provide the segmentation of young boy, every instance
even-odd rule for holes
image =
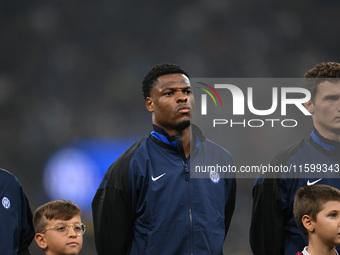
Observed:
[[[340,190],[330,186],[319,184],[321,185],[302,186],[297,192],[295,196],[293,214],[298,227],[308,238],[308,245],[302,252],[298,252],[297,255],[339,255],[335,247],[340,244]]]
[[[33,219],[34,230],[36,231],[35,240],[39,247],[43,249],[46,255],[75,255],[79,253],[82,247],[83,241],[83,235],[85,231],[85,225],[81,222],[81,218],[80,216],[81,212],[78,206],[71,201],[63,200],[56,200],[47,203],[41,206],[34,212]]]

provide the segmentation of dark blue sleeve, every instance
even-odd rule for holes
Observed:
[[[130,252],[133,235],[133,223],[131,215],[131,194],[129,186],[129,170],[130,162],[135,152],[143,140],[141,140],[134,144],[113,163],[107,171],[98,189],[92,202],[92,208],[94,228],[95,243],[97,252],[98,255],[104,255],[111,254],[124,255]]]
[[[1,201],[0,208],[0,240],[1,254],[8,254],[31,255],[29,247],[34,237],[34,231],[32,221],[32,214],[28,200],[17,178],[12,174],[0,168],[0,197]]]
[[[21,234],[20,238],[18,255],[30,255],[31,253],[29,249],[29,247],[34,237],[35,233],[33,226],[32,219],[32,212],[30,208],[29,202],[21,186],[20,187],[20,197],[22,206],[20,220],[21,218]]]
[[[236,179],[229,179],[226,181],[231,181],[231,186],[229,195],[228,200],[225,207],[225,234],[226,236],[229,229],[232,217],[234,212],[236,200]]]
[[[281,199],[279,187],[279,179],[257,179],[253,188],[253,202],[251,223],[250,232],[250,245],[254,255],[280,255],[284,254],[284,221],[281,212]]]

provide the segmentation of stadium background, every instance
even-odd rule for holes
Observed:
[[[151,118],[145,109],[141,89],[141,80],[150,67],[158,63],[169,62],[179,64],[194,77],[302,77],[306,70],[323,61],[340,61],[339,46],[340,34],[339,1],[304,0],[298,1],[269,0],[251,1],[247,0],[233,1],[208,0],[189,1],[28,1],[2,0],[0,4],[0,166],[15,174],[21,182],[34,210],[43,203],[52,199],[46,188],[52,185],[53,179],[45,179],[46,166],[52,155],[66,146],[80,146],[80,151],[100,147],[96,152],[110,144],[121,149],[128,144],[121,145],[125,140],[129,143],[151,130]],[[258,129],[254,130],[226,129],[224,140],[228,141],[227,149],[234,155],[236,164],[268,161],[274,153],[311,132],[311,121],[309,120],[283,136],[278,129],[265,132]],[[251,207],[251,191],[252,179],[240,179],[238,183],[237,206],[224,249],[226,254],[241,255],[250,253],[248,235]],[[76,171],[74,175],[67,175],[53,186],[67,190],[83,190],[88,184]],[[95,254],[91,217],[91,213],[84,207],[83,219],[89,229],[84,237],[83,255]],[[43,254],[33,242],[31,246],[32,254]],[[108,149],[106,160],[113,162]]]

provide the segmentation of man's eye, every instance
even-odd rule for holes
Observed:
[[[169,96],[170,96],[174,93],[172,92],[167,92],[165,93],[164,94],[164,95]]]
[[[326,100],[331,101],[339,100],[337,99],[340,97],[334,96],[330,96],[332,97],[327,97]]]
[[[185,91],[185,94],[189,94],[187,95],[191,94],[191,92],[189,89],[189,91]]]

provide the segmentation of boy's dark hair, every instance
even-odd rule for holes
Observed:
[[[43,205],[36,209],[33,216],[33,222],[34,228],[36,233],[40,233],[45,230],[46,227],[49,219],[50,220],[54,219],[69,220],[73,218],[73,217],[81,214],[81,211],[78,206],[74,203],[70,201],[66,200],[54,200]]]
[[[322,210],[325,203],[331,201],[340,201],[340,190],[329,185],[317,184],[319,185],[303,186],[296,192],[295,196],[293,212],[295,220],[299,229],[308,237],[308,231],[304,226],[302,222],[302,216],[306,215],[310,216],[315,222],[316,220],[317,214]]]
[[[334,62],[325,62],[318,64],[307,72],[305,75],[306,81],[306,87],[311,93],[311,98],[313,102],[317,91],[317,89],[318,85],[324,81],[335,82],[339,81],[340,80],[335,78],[340,78],[340,63]]]
[[[170,74],[183,74],[187,76],[189,79],[189,75],[179,66],[174,64],[166,63],[162,63],[164,64],[157,65],[153,67],[152,68],[146,75],[143,80],[142,85],[143,95],[145,99],[150,96],[150,92],[156,81],[159,76]]]

